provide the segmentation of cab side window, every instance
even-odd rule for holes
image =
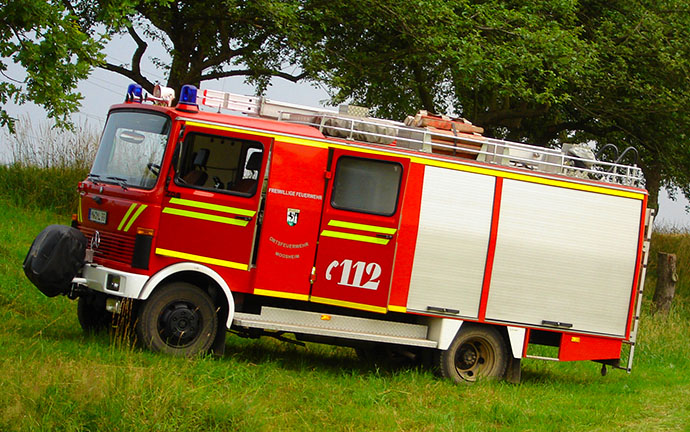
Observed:
[[[264,152],[263,147],[259,142],[198,133],[189,133],[184,140],[176,170],[177,174],[175,180],[176,184],[199,189],[221,191],[249,196],[253,196],[257,192],[259,174],[262,164]]]
[[[336,168],[331,204],[335,208],[387,216],[391,216],[396,212],[402,172],[402,167],[399,163],[352,157],[341,157],[338,161]]]

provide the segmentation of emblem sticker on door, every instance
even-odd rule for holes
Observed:
[[[297,224],[299,216],[300,211],[301,210],[297,209],[288,208],[287,211],[287,224],[290,226],[294,226]]]

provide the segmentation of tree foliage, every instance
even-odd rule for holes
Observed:
[[[161,43],[172,58],[169,64],[154,58],[158,66],[166,72],[168,78],[166,83],[162,83],[179,91],[183,84],[194,84],[198,86],[202,81],[235,76],[245,76],[262,91],[274,76],[296,81],[304,77],[304,73],[292,74],[284,71],[283,67],[297,62],[287,40],[296,28],[297,13],[300,6],[300,0],[165,0],[133,1],[126,5],[116,4],[106,1],[90,1],[70,0],[72,10],[82,18],[81,22],[83,29],[92,29],[99,25],[103,16],[124,17],[110,25],[111,33],[127,34],[135,43],[136,47],[128,64],[102,63],[101,67],[128,77],[151,92],[155,83],[142,72],[142,63],[152,42]]]
[[[77,24],[76,17],[67,10],[59,1],[33,0],[0,0],[0,62],[0,72],[4,76],[0,86],[0,126],[7,126],[12,129],[14,121],[3,108],[9,100],[21,105],[27,101],[32,101],[44,107],[50,117],[55,119],[59,125],[67,125],[69,114],[77,109],[81,96],[74,91],[78,81],[87,77],[93,65],[99,62],[102,57],[101,51],[103,47],[102,40],[84,33]],[[17,80],[7,75],[8,60],[25,67],[27,77],[23,80]]]
[[[438,112],[452,111],[484,127],[489,135],[553,146],[565,142],[592,142],[601,147],[611,142],[622,150],[629,146],[636,148],[649,185],[651,206],[656,206],[659,187],[677,185],[690,197],[690,155],[687,132],[690,121],[686,108],[690,101],[690,46],[687,42],[690,29],[690,13],[687,4],[679,0],[652,1],[596,0],[486,1],[440,0],[331,2],[316,0],[308,2],[315,36],[312,47],[304,53],[318,77],[336,89],[336,101],[351,99],[374,108],[379,114],[401,118],[420,108]]]
[[[488,135],[552,146],[567,142],[592,142],[601,148],[610,142],[622,149],[631,145],[640,152],[639,162],[646,174],[652,206],[656,204],[659,187],[677,185],[690,197],[690,152],[687,145],[690,93],[690,11],[683,0],[507,0],[375,0],[125,0],[69,0],[44,2],[40,0],[2,0],[2,54],[24,65],[30,73],[26,83],[2,83],[0,97],[18,101],[33,100],[47,107],[52,116],[64,116],[76,107],[78,96],[70,92],[94,64],[132,79],[151,92],[155,83],[141,71],[151,42],[161,42],[172,57],[170,64],[153,59],[168,74],[167,85],[179,90],[182,84],[243,75],[263,92],[273,76],[295,81],[306,79],[326,83],[333,91],[333,102],[350,101],[372,107],[378,115],[401,119],[419,109],[460,114],[486,129]],[[99,55],[104,37],[117,33],[130,36],[136,45],[128,64],[114,64]]]

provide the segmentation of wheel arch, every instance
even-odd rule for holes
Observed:
[[[145,284],[137,300],[147,300],[154,291],[160,287],[168,283],[178,281],[184,281],[195,285],[204,290],[209,294],[221,311],[227,313],[226,328],[230,328],[234,317],[235,308],[233,295],[228,285],[219,274],[212,269],[204,265],[191,262],[177,263],[162,269],[151,277]],[[226,314],[222,313],[218,316],[223,316]]]
[[[505,326],[457,320],[442,318],[437,321],[433,322],[430,327],[431,329],[430,334],[439,344],[437,349],[442,350],[446,350],[462,329],[472,327],[492,327],[498,330],[503,338],[507,348],[514,358],[518,359],[522,358],[523,351],[525,340],[526,329],[521,327]]]

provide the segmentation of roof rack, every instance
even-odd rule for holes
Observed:
[[[485,137],[471,130],[482,130],[476,127],[468,128],[469,122],[461,123],[459,128],[452,121],[450,130],[431,127],[418,127],[395,121],[368,117],[366,108],[341,106],[339,111],[335,111],[278,101],[261,97],[245,96],[233,93],[210,90],[201,90],[197,102],[203,106],[236,111],[252,116],[308,125],[318,128],[326,136],[347,140],[406,148],[417,151],[474,160],[499,165],[516,167],[549,174],[559,174],[577,178],[588,179],[627,186],[644,187],[645,181],[641,169],[634,164],[630,165],[614,162],[598,161],[588,145],[564,144],[561,149],[553,149],[521,143]],[[358,111],[357,115],[351,114]]]

